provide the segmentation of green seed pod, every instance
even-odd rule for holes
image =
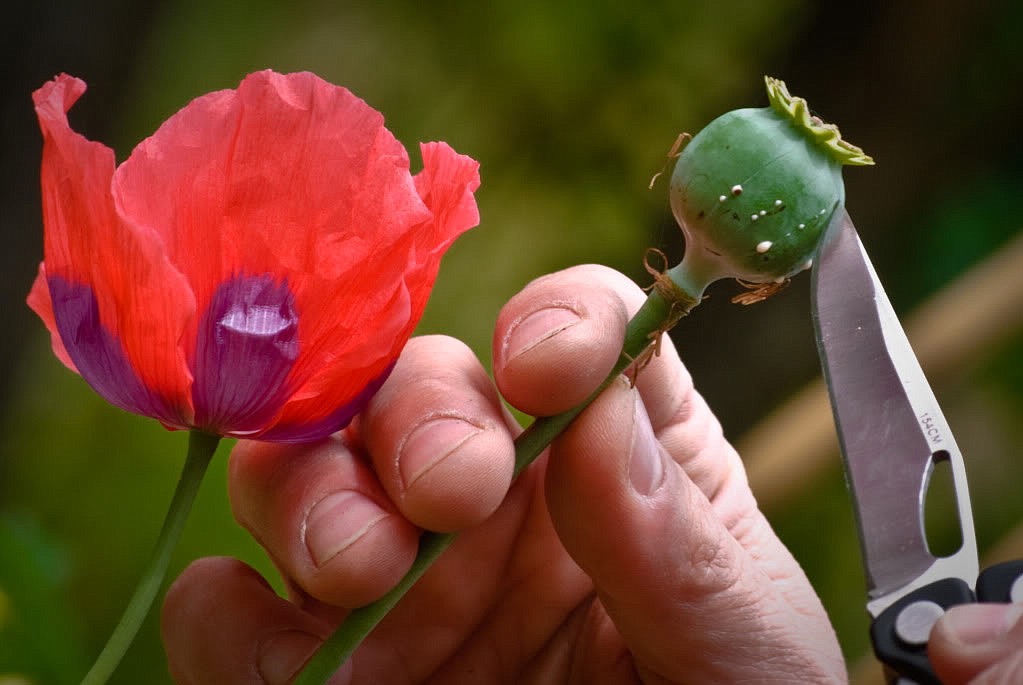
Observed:
[[[844,206],[844,186],[840,170],[843,164],[862,165],[874,163],[862,150],[842,140],[838,129],[810,115],[806,101],[790,95],[782,81],[768,77],[766,81],[770,107],[739,109],[720,116],[698,133],[680,153],[669,187],[672,210],[686,237],[686,250],[683,262],[670,273],[691,295],[698,295],[711,281],[731,277],[752,284],[779,284],[811,265],[821,237],[834,214]]]

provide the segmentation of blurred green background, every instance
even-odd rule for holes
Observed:
[[[460,336],[489,364],[490,333],[500,305],[534,276],[584,261],[608,264],[647,284],[641,260],[648,245],[679,257],[682,239],[670,215],[665,183],[646,189],[679,131],[694,132],[716,115],[735,107],[765,105],[761,76],[775,74],[878,161],[878,167],[846,170],[848,205],[898,311],[907,312],[1020,234],[1023,187],[1023,3],[1011,0],[828,3],[792,0],[610,2],[527,0],[348,3],[319,0],[190,0],[153,2],[46,0],[10,13],[0,31],[0,63],[7,69],[2,99],[0,214],[5,240],[0,287],[7,324],[0,348],[0,683],[76,683],[109,632],[151,548],[182,460],[187,436],[109,407],[52,357],[43,328],[23,303],[42,252],[38,181],[40,140],[31,108],[30,92],[61,70],[86,79],[90,89],[71,114],[76,129],[115,148],[120,159],[174,111],[208,90],[234,87],[245,74],[258,69],[309,70],[350,89],[380,110],[417,162],[416,142],[442,139],[482,163],[481,224],[450,251],[420,330]],[[809,313],[808,278],[802,275],[784,292],[752,308],[730,305],[731,285],[724,285],[672,334],[699,387],[735,439],[819,373]],[[1018,446],[1023,435],[1023,335],[1018,324],[1012,334],[960,363],[937,386],[970,467],[982,547],[989,547],[1023,519]],[[863,581],[847,498],[838,469],[829,469],[811,489],[773,506],[770,515],[823,596],[851,662],[866,650]],[[207,479],[173,564],[172,574],[200,555],[235,554],[271,574],[261,552],[233,522],[225,496],[225,448]],[[115,678],[116,683],[169,683],[154,617]],[[975,294],[978,302],[1001,295],[994,291]]]

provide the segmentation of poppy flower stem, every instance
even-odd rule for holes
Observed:
[[[645,303],[628,324],[621,354],[610,374],[590,396],[576,407],[556,415],[535,419],[515,441],[515,463],[514,472],[516,476],[537,458],[602,391],[631,367],[629,373],[633,381],[644,364],[658,349],[660,335],[668,331],[700,301],[703,289],[677,277],[674,271],[655,275],[655,285]],[[426,532],[421,536],[417,555],[410,569],[398,584],[380,599],[368,605],[353,610],[314,654],[292,685],[323,685],[351,655],[362,641],[387,614],[454,540],[458,534]]]
[[[149,611],[165,577],[172,553],[179,538],[207,468],[216,450],[220,437],[192,429],[189,435],[189,442],[186,460],[151,558],[119,622],[90,670],[82,681],[82,685],[99,685],[107,682],[136,636]]]

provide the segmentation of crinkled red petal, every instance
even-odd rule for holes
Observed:
[[[416,242],[414,255],[406,274],[405,281],[412,295],[412,309],[418,312],[417,320],[424,309],[438,272],[442,256],[458,236],[479,224],[480,219],[474,192],[480,187],[479,164],[470,157],[459,154],[444,142],[433,142],[420,145],[425,168],[414,178],[418,192],[431,212],[433,218],[420,230],[415,232]]]
[[[83,81],[62,74],[33,93],[36,110],[44,138],[42,173],[43,214],[45,227],[44,260],[48,280],[58,279],[76,292],[86,293],[95,306],[97,333],[109,337],[114,355],[123,355],[128,371],[137,377],[145,391],[158,400],[153,405],[173,407],[174,416],[156,417],[178,426],[190,420],[189,388],[191,379],[179,342],[185,325],[194,312],[194,299],[186,281],[167,259],[161,238],[145,227],[122,221],[116,213],[110,187],[115,168],[113,152],[107,147],[86,139],[69,128],[66,113],[86,89]],[[71,360],[82,350],[66,334],[62,341]],[[52,300],[51,304],[57,325],[61,322],[63,303]],[[83,373],[86,365],[76,359],[75,364]],[[102,384],[95,379],[85,378],[95,387]],[[144,414],[146,408],[125,407]],[[89,366],[101,370],[103,363]]]

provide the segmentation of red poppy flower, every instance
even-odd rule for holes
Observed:
[[[444,251],[459,234],[479,223],[473,191],[479,186],[478,164],[441,142],[421,145],[424,170],[412,177],[407,152],[384,126],[382,116],[351,93],[307,73],[284,75],[266,71],[248,76],[237,88],[199,97],[169,119],[116,168],[112,150],[72,131],[65,115],[85,90],[85,82],[63,74],[33,94],[44,139],[42,177],[45,256],[28,301],[50,329],[54,353],[112,404],[176,427],[276,441],[300,441],[322,437],[346,425],[385,379],[423,311]]]

